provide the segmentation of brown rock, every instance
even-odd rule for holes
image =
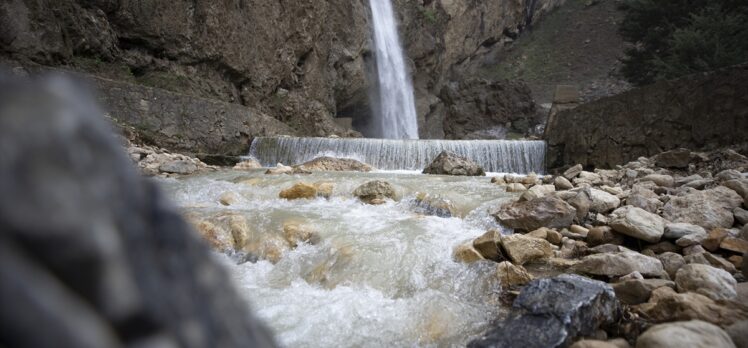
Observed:
[[[656,256],[660,260],[662,264],[664,269],[671,279],[675,279],[676,274],[678,270],[682,267],[687,264],[687,263],[682,255],[672,252],[666,252]]]
[[[509,257],[515,264],[522,265],[530,261],[552,257],[552,250],[549,242],[545,240],[531,237],[519,234],[513,234],[511,235],[503,236],[501,239],[501,245],[508,255]]]
[[[219,197],[219,201],[222,205],[227,206],[229,206],[234,205],[242,199],[235,193],[233,192],[225,192]]]
[[[513,264],[505,261],[498,264],[496,268],[496,274],[500,281],[502,286],[509,286],[524,285],[531,281],[533,278],[522,266]]]
[[[734,222],[734,217],[732,211],[743,203],[743,198],[739,196],[736,192],[723,186],[720,186],[712,189],[701,191],[697,191],[679,196],[672,197],[663,209],[663,218],[672,222],[683,222],[701,226],[707,230],[711,230],[715,228],[731,228]]]
[[[385,199],[396,199],[396,192],[393,186],[388,182],[380,180],[374,180],[361,185],[353,191],[353,195],[357,197],[365,203],[372,204],[381,204],[385,202]]]
[[[304,243],[315,244],[319,243],[320,239],[319,233],[313,228],[311,226],[300,224],[294,222],[290,222],[283,225],[283,235],[285,239],[289,244],[293,248],[297,247],[299,244]]]
[[[732,251],[738,253],[748,253],[748,241],[742,239],[731,237],[726,237],[720,242],[719,247],[726,250]]]
[[[631,305],[635,305],[647,302],[649,299],[653,290],[665,286],[675,289],[676,286],[674,282],[668,280],[656,279],[633,279],[611,284],[615,292],[618,299],[625,304]]]
[[[648,303],[641,305],[638,309],[644,317],[654,322],[666,322],[690,320],[701,320],[722,326],[729,325],[735,322],[748,319],[748,306],[734,302],[717,302],[703,295],[690,292],[680,294],[668,287],[661,287],[653,291]]]
[[[453,258],[456,262],[467,263],[472,263],[484,260],[483,256],[469,244],[461,244],[454,249],[453,254]]]
[[[546,240],[555,245],[557,245],[561,244],[562,239],[562,235],[557,231],[548,229],[550,230],[547,230],[547,235]]]
[[[700,243],[707,250],[713,252],[719,249],[720,245],[724,239],[728,236],[728,231],[724,229],[720,228],[712,229],[708,234],[707,238]]]
[[[345,158],[338,158],[323,156],[304,163],[300,165],[294,166],[294,168],[299,168],[305,171],[342,171],[365,172],[369,172],[374,169],[372,166],[353,159]]]
[[[492,260],[498,262],[502,261],[505,259],[499,247],[499,243],[501,242],[501,233],[497,230],[492,230],[488,231],[484,234],[473,241],[473,248],[477,251],[486,259]]]
[[[604,253],[590,255],[582,258],[581,262],[574,267],[574,270],[580,272],[587,274],[612,277],[620,277],[637,271],[646,276],[655,277],[659,277],[665,274],[662,264],[657,258],[647,256],[631,251],[624,251],[620,252]]]
[[[312,199],[317,197],[317,189],[312,185],[304,183],[296,183],[292,187],[282,190],[279,195],[280,198],[291,200],[302,199]]]
[[[614,232],[612,228],[608,226],[598,226],[591,229],[587,235],[586,240],[590,246],[594,247],[595,246],[606,244],[614,244],[618,245],[623,244],[624,240],[623,235]]]
[[[500,222],[510,228],[526,231],[532,231],[542,227],[557,228],[562,228],[571,225],[574,216],[576,211],[572,206],[562,200],[552,196],[544,196],[529,201],[512,203],[504,206],[492,215]]]

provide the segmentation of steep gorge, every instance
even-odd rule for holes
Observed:
[[[368,98],[373,57],[368,2],[364,0],[286,1],[233,0],[216,2],[77,0],[49,1],[14,0],[0,4],[0,59],[11,65],[64,67],[109,79],[165,89],[177,93],[251,107],[288,125],[298,135],[321,136],[331,135],[356,136],[342,123],[336,122],[335,118],[353,118],[353,125],[370,114]],[[496,2],[439,0],[408,1],[396,0],[395,4],[401,24],[401,33],[414,80],[421,138],[463,138],[471,129],[455,131],[451,124],[464,122],[455,118],[456,110],[482,110],[490,126],[504,126],[514,115],[530,115],[535,111],[532,101],[521,83],[505,81],[480,82],[480,77],[467,72],[487,53],[501,48],[507,35],[514,35],[564,1],[560,0],[523,1],[517,0]],[[449,93],[465,83],[475,87],[475,93]],[[497,85],[507,92],[493,93],[483,86]],[[499,107],[490,107],[495,98],[500,98]]]

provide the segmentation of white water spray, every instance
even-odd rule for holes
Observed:
[[[378,94],[379,100],[374,101],[375,107],[374,115],[375,119],[371,126],[372,133],[375,137],[391,139],[418,139],[418,131],[416,111],[412,84],[405,65],[404,54],[399,39],[397,28],[397,23],[390,0],[370,0],[373,21],[378,80]]]

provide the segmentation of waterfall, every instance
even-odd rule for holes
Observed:
[[[546,145],[544,141],[474,140],[407,140],[348,138],[307,138],[285,137],[258,137],[253,140],[249,154],[266,166],[274,166],[277,162],[289,165],[299,164],[321,156],[327,156],[356,159],[384,170],[422,170],[443,150],[448,150],[478,162],[487,172],[524,173],[534,172],[539,174],[544,172]]]
[[[370,0],[370,5],[372,12],[378,81],[378,87],[377,91],[378,99],[373,101],[375,121],[371,123],[371,133],[374,137],[392,139],[418,139],[418,133],[417,118],[412,84],[406,68],[403,50],[400,44],[397,28],[397,23],[390,0]]]

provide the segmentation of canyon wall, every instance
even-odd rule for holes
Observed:
[[[548,143],[548,167],[552,168],[577,163],[590,167],[606,168],[625,163],[641,156],[651,156],[671,149],[686,148],[693,150],[708,150],[726,146],[745,145],[748,141],[748,64],[709,73],[694,75],[671,81],[663,81],[614,96],[601,99],[560,113],[548,120],[545,136]]]
[[[185,95],[250,106],[286,124],[297,134],[315,136],[337,135],[357,136],[334,121],[336,117],[351,117],[354,125],[370,114],[368,97],[373,56],[371,45],[369,0],[304,0],[269,2],[258,0],[187,1],[87,0],[10,0],[0,4],[0,56],[7,64],[24,66],[37,65],[60,67],[89,73],[109,79],[163,89]],[[464,95],[463,100],[444,102],[445,86],[473,78],[471,66],[479,63],[483,56],[502,47],[507,38],[515,36],[564,0],[455,1],[451,0],[395,1],[401,25],[401,33],[414,78],[421,136],[428,138],[458,138],[477,129],[449,126],[460,121],[449,108],[474,102],[472,95]],[[510,116],[491,115],[488,126],[506,126]],[[523,89],[505,81],[488,81],[482,85],[506,84],[507,94]],[[494,110],[526,110],[525,104]],[[526,102],[521,96],[504,98]]]

